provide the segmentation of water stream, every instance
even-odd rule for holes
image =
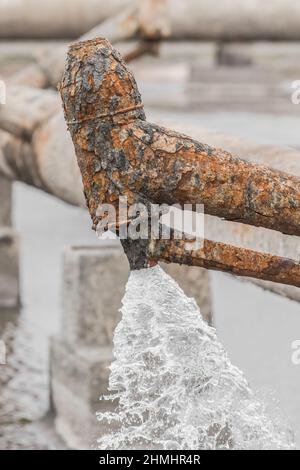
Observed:
[[[119,404],[114,412],[98,413],[98,419],[112,430],[98,440],[98,447],[102,449],[154,448],[161,449],[294,449],[293,433],[273,405],[258,399],[251,390],[242,372],[231,363],[223,347],[217,338],[215,330],[206,324],[195,301],[187,297],[174,280],[157,266],[149,269],[131,272],[122,304],[122,318],[114,333],[114,361],[111,365],[109,385],[110,395],[102,398]]]

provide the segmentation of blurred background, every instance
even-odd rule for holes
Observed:
[[[0,449],[19,449],[92,448],[103,430],[96,421],[95,412],[102,407],[97,398],[106,391],[113,329],[118,320],[118,311],[129,270],[118,241],[97,240],[82,198],[80,178],[67,132],[56,87],[61,75],[68,44],[80,38],[107,37],[130,63],[143,98],[148,119],[184,132],[208,143],[219,145],[244,157],[300,174],[300,109],[295,94],[300,76],[300,5],[297,0],[257,1],[220,0],[214,4],[207,0],[45,0],[0,0],[0,78],[6,89],[5,104],[0,104],[0,340],[6,345],[6,356],[0,365]],[[300,444],[300,366],[292,362],[292,343],[300,338],[300,289],[238,279],[229,275],[192,268],[172,266],[167,268],[188,294],[195,296],[204,316],[214,325],[233,363],[241,368],[254,390],[282,414],[294,430],[298,448]],[[294,237],[280,236],[267,230],[238,228],[233,229],[232,242],[299,259],[299,241]],[[212,232],[218,241],[226,239],[226,226],[218,225]]]

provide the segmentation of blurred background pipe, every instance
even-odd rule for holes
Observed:
[[[38,0],[0,0],[0,37],[5,38],[75,38],[109,17],[116,14],[130,4],[133,0],[45,0],[41,2]]]

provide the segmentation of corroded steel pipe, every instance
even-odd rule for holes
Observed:
[[[135,202],[194,204],[203,203],[206,213],[227,219],[277,230],[290,235],[300,235],[300,179],[278,171],[234,157],[226,151],[214,148],[172,131],[147,122],[135,80],[122,58],[106,39],[99,39],[76,43],[70,47],[60,90],[64,106],[65,116],[70,130],[83,180],[86,200],[95,228],[100,219],[96,214],[99,204],[115,204],[117,212],[119,195],[127,196],[129,205]]]
[[[26,38],[57,38],[76,37],[97,24],[116,14],[121,10],[133,3],[131,0],[44,0],[42,4],[43,6],[43,15],[39,10],[41,3],[39,0],[10,0],[10,1],[0,1],[0,37],[5,39],[10,38],[14,39],[19,38],[23,39]]]
[[[291,259],[285,258],[238,247],[210,240],[204,240],[203,244],[199,249],[191,250],[190,243],[183,240],[160,240],[152,240],[149,246],[148,259],[150,264],[160,261],[171,262],[226,272],[239,276],[246,276],[300,287],[300,264]]]
[[[293,234],[299,234],[300,206],[300,180],[290,175],[232,157],[228,152],[210,147],[187,137],[146,122],[142,103],[134,78],[119,55],[105,39],[99,39],[73,45],[70,49],[64,74],[60,89],[64,105],[65,117],[68,123],[82,175],[86,200],[95,228],[100,220],[97,209],[103,203],[113,204],[118,213],[119,196],[127,196],[129,205],[135,202],[152,203],[204,203],[206,212],[229,219],[266,227]],[[300,287],[300,264],[292,260],[212,241],[206,240],[201,248],[191,249],[191,242],[184,240],[134,240],[127,239],[121,241],[133,270],[154,264],[160,260],[224,271],[239,275],[289,284]]]

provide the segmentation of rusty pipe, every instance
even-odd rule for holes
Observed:
[[[120,55],[105,38],[76,43],[70,47],[60,88],[66,120],[73,140],[78,161],[82,174],[87,203],[95,226],[97,222],[96,210],[100,202],[114,203],[121,194],[126,194],[132,201],[142,197],[153,203],[204,204],[206,213],[227,219],[276,230],[292,235],[300,235],[300,178],[257,164],[233,157],[229,152],[211,147],[175,132],[147,122],[140,94],[133,76]]]
[[[134,78],[120,55],[107,40],[101,38],[73,44],[69,49],[63,78],[59,87],[63,103],[65,116],[72,138],[82,176],[86,200],[95,229],[100,220],[96,210],[100,204],[114,204],[117,212],[119,196],[127,196],[129,205],[135,202],[195,204],[203,203],[206,213],[227,219],[280,231],[292,235],[300,235],[300,178],[234,157],[230,153],[196,141],[186,136],[147,122],[141,98]],[[211,243],[207,240],[205,246],[211,255],[200,262],[211,268],[238,271],[244,275],[283,282],[279,275],[274,275],[264,267],[264,275],[255,265],[245,270],[234,267],[233,259],[241,249],[234,247],[228,262],[221,264]],[[178,252],[177,260],[186,259],[183,252]]]
[[[152,240],[149,246],[148,257],[150,265],[161,260],[168,263],[177,263],[230,273],[239,276],[253,277],[253,278],[300,287],[300,263],[291,259],[240,247],[205,239],[199,248],[191,249],[189,241],[172,239],[168,240],[158,239],[160,240]]]

